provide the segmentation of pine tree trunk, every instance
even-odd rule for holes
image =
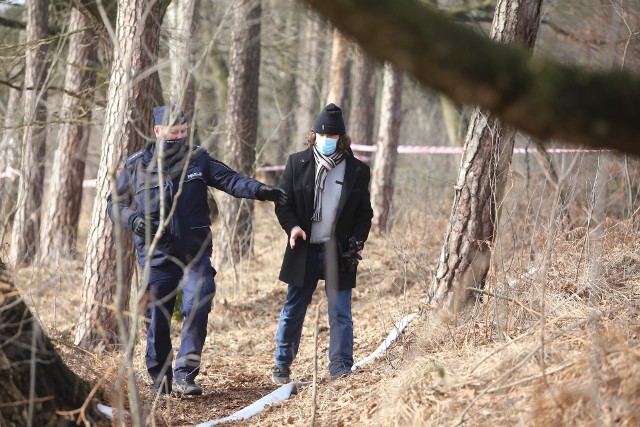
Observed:
[[[112,66],[102,142],[102,151],[97,177],[96,192],[87,246],[83,282],[83,296],[75,338],[76,344],[96,352],[120,343],[126,330],[126,320],[121,311],[127,309],[134,258],[130,234],[119,227],[114,227],[107,214],[106,197],[113,189],[116,174],[126,158],[144,146],[147,141],[139,132],[151,133],[152,125],[151,121],[155,80],[152,74],[145,78],[140,77],[156,65],[161,16],[160,2],[152,0],[119,0],[116,31],[117,44],[114,48],[114,62]]]
[[[59,411],[75,411],[83,406],[91,389],[91,387],[71,371],[60,358],[49,339],[24,302],[20,293],[4,274],[0,271],[0,335],[11,344],[0,346],[0,416],[2,426],[10,427],[60,425],[75,425],[75,420],[79,414],[65,416]],[[97,410],[94,404],[89,401],[85,411],[86,418],[93,425],[111,425]]]
[[[373,168],[372,175],[371,196],[374,213],[373,228],[378,233],[388,231],[391,227],[391,210],[394,191],[394,183],[397,158],[397,148],[399,143],[402,114],[401,108],[402,98],[403,76],[391,63],[386,63],[384,69],[380,121],[375,162]]]
[[[455,187],[455,194],[450,221],[434,278],[428,296],[430,303],[435,306],[445,302],[448,308],[455,310],[473,295],[467,288],[484,288],[491,261],[491,254],[497,228],[499,211],[503,201],[503,194],[512,157],[515,131],[512,127],[502,125],[495,116],[476,107],[471,119],[461,166]],[[499,0],[495,12],[491,34],[493,39],[502,43],[516,42],[533,49],[539,25],[541,1],[509,0]]]
[[[227,138],[224,149],[225,161],[232,169],[250,176],[254,167],[258,117],[258,92],[260,57],[261,0],[238,0],[234,6],[233,19],[233,41],[230,52],[230,60],[227,111]],[[253,202],[247,199],[238,199],[223,193],[220,198],[220,223],[217,241],[216,264],[220,266],[237,261],[251,250],[253,231],[252,221],[253,213]]]
[[[301,73],[297,81],[297,92],[300,105],[296,112],[295,119],[295,127],[296,131],[289,149],[293,152],[299,151],[306,147],[306,138],[314,122],[316,116],[324,105],[324,97],[320,96],[319,77],[323,57],[322,40],[320,36],[320,22],[318,16],[310,9],[306,9],[306,16],[304,36],[300,43],[299,68]]]
[[[349,106],[348,104],[349,98],[351,63],[351,50],[352,44],[349,39],[336,29],[333,30],[333,36],[330,73],[329,76],[329,90],[327,98],[327,103],[333,103],[342,108],[347,119],[349,115]]]
[[[279,143],[277,149],[277,154],[275,161],[279,164],[284,164],[287,158],[290,153],[289,149],[294,141],[299,141],[299,136],[295,132],[297,95],[297,87],[298,73],[294,72],[290,72],[284,82],[281,105],[278,110],[281,112],[281,120],[278,131],[278,137]],[[282,63],[285,70],[294,70],[298,64],[296,58],[290,53],[295,51],[301,40],[300,23],[302,15],[301,10],[297,4],[291,6],[287,12],[282,26],[278,28],[287,39],[294,41],[282,46],[281,53]]]
[[[356,57],[354,65],[354,85],[351,100],[350,125],[346,132],[351,136],[352,144],[371,145],[374,143],[374,127],[376,96],[376,67],[375,63],[360,47],[356,47]]]
[[[5,172],[8,166],[14,169],[19,169],[20,155],[19,157],[21,139],[20,135],[21,120],[23,116],[23,110],[22,97],[23,92],[21,89],[9,88],[8,93],[7,106],[12,106],[5,110],[2,132],[2,137],[0,141],[0,173]]]
[[[22,99],[23,90],[10,88],[7,105],[13,106],[5,111],[4,126],[0,143],[0,173],[12,174],[9,168],[18,170],[20,161],[19,153],[20,149],[21,137]],[[15,176],[6,176],[0,180],[0,243],[5,241],[5,235],[9,225],[14,217],[13,213],[15,208],[17,199],[18,183]]]
[[[170,42],[172,77],[171,102],[182,107],[189,121],[194,124],[195,100],[194,54],[194,41],[198,35],[200,12],[200,0],[176,0],[174,4],[175,20],[175,27]],[[194,135],[197,130],[193,128]]]
[[[43,261],[55,263],[64,258],[72,258],[76,252],[76,242],[82,195],[82,184],[84,177],[85,162],[90,134],[89,121],[91,117],[90,101],[96,80],[97,46],[96,35],[92,29],[80,30],[91,25],[90,20],[76,8],[71,11],[68,63],[66,71],[65,90],[60,118],[63,122],[58,133],[58,147],[55,153],[42,229],[40,257]]]
[[[47,92],[44,86],[48,71],[48,44],[44,41],[48,36],[48,0],[31,0],[26,3],[27,28],[26,28],[28,49],[26,56],[24,116],[24,130],[22,146],[21,174],[18,193],[17,209],[14,220],[9,258],[10,263],[17,266],[32,262],[37,254],[43,189],[46,134],[47,104]]]

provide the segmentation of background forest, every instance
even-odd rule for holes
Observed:
[[[194,425],[230,415],[277,388],[270,381],[275,330],[286,287],[276,279],[287,240],[269,204],[241,202],[211,189],[217,293],[203,357],[201,398],[158,397],[148,390],[143,357],[144,329],[137,312],[139,283],[145,273],[134,268],[131,242],[106,218],[105,197],[122,162],[152,139],[151,107],[169,102],[182,105],[191,121],[192,139],[236,170],[275,185],[288,155],[303,148],[315,115],[329,101],[342,106],[355,155],[371,164],[374,226],[364,252],[353,300],[356,362],[373,352],[405,314],[420,313],[388,352],[346,378],[331,382],[325,372],[328,337],[324,292],[318,289],[307,316],[300,352],[293,367],[293,381],[318,381],[239,425],[640,425],[640,363],[639,332],[640,260],[637,213],[640,193],[639,136],[640,5],[623,0],[394,1],[385,17],[383,2],[263,0],[81,1],[31,0],[0,2],[0,290],[0,383],[0,425],[41,425],[54,419],[109,425]],[[521,62],[570,77],[560,83],[540,86],[515,73]],[[521,46],[478,59],[476,40]],[[518,83],[546,96],[528,103],[508,91]],[[98,402],[117,409],[116,421],[106,421],[96,408]],[[430,19],[419,32],[412,25],[422,16]],[[445,30],[429,39],[429,28]],[[178,340],[180,319],[176,319],[174,338]]]

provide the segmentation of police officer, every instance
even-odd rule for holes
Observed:
[[[194,382],[200,367],[201,354],[207,332],[207,322],[215,291],[215,270],[211,265],[212,243],[210,214],[207,202],[207,186],[214,187],[236,197],[285,203],[288,199],[282,188],[270,186],[238,173],[214,158],[202,147],[187,144],[188,126],[183,112],[177,106],[162,106],[153,109],[156,140],[140,151],[128,158],[117,179],[117,194],[108,196],[108,210],[111,220],[132,232],[140,267],[149,264],[150,272],[146,289],[150,301],[146,307],[147,331],[146,366],[152,380],[151,389],[164,393],[175,391],[185,395],[201,395],[203,389]],[[173,371],[170,325],[178,287],[181,283],[183,293],[181,310],[184,315],[180,343]]]

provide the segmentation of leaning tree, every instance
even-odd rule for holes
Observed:
[[[0,348],[0,417],[2,426],[53,425],[73,425],[77,422],[84,421],[94,425],[112,425],[97,410],[92,400],[91,386],[80,378],[67,367],[55,349],[51,341],[25,303],[23,295],[15,286],[2,270],[2,264],[0,260],[0,340],[3,344]]]
[[[513,126],[503,125],[498,117],[483,109],[477,107],[473,112],[467,134],[461,165],[455,187],[455,195],[451,214],[443,246],[429,294],[430,303],[438,305],[447,297],[453,303],[470,299],[468,288],[483,288],[490,268],[492,253],[498,227],[500,209],[503,203],[504,193],[513,151],[516,130]],[[533,50],[539,27],[541,0],[498,0],[491,30],[491,37],[501,43],[517,43]]]

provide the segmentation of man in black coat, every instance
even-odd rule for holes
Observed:
[[[325,280],[325,292],[327,296],[330,331],[329,358],[329,374],[334,379],[350,373],[353,362],[353,326],[351,308],[351,293],[356,284],[357,263],[370,229],[373,215],[369,194],[370,170],[366,164],[354,157],[349,147],[351,142],[346,132],[341,109],[330,103],[320,112],[308,137],[308,149],[290,156],[279,185],[288,194],[288,203],[276,204],[276,215],[289,240],[279,276],[280,280],[288,284],[288,292],[281,314],[276,338],[275,365],[272,372],[272,381],[278,385],[289,381],[290,367],[298,351],[305,314],[320,279]]]
[[[204,148],[188,144],[188,129],[186,119],[180,109],[174,106],[154,107],[156,140],[127,159],[116,183],[117,193],[108,195],[108,213],[113,222],[132,232],[140,266],[150,268],[146,290],[151,300],[146,308],[147,330],[146,365],[152,380],[151,388],[165,393],[174,390],[185,395],[202,395],[202,388],[194,382],[199,370],[201,355],[207,332],[207,322],[215,292],[215,271],[211,265],[212,243],[210,216],[206,190],[210,186],[240,198],[286,202],[286,193],[280,188],[270,186],[238,173],[209,155]],[[183,292],[181,310],[184,316],[180,344],[173,371],[170,324],[179,284]]]

